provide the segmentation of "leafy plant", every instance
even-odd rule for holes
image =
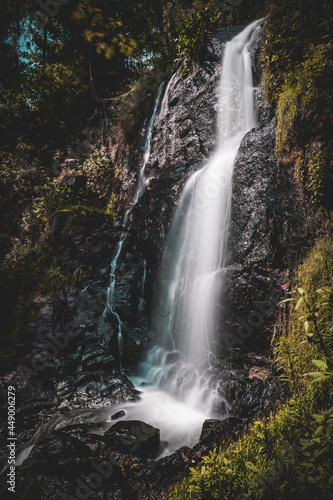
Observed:
[[[206,5],[203,5],[200,10],[193,9],[179,21],[177,28],[177,37],[174,41],[177,54],[175,59],[183,63],[179,72],[183,73],[190,69],[192,65],[196,64],[201,60],[202,52],[206,40],[207,32],[218,24],[218,11],[217,11],[213,0],[209,0]]]

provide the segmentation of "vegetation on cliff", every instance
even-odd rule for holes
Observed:
[[[327,217],[332,209],[332,173],[333,103],[331,89],[333,85],[333,68],[332,25],[333,7],[331,2],[294,0],[272,3],[266,29],[266,37],[261,58],[264,66],[264,83],[267,100],[277,109],[278,122],[276,150],[278,159],[283,167],[292,170],[298,181],[306,198]]]

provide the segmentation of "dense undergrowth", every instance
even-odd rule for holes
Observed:
[[[13,350],[22,337],[25,327],[38,311],[39,307],[35,299],[44,294],[53,294],[59,292],[72,278],[62,273],[52,242],[51,222],[55,213],[64,210],[73,214],[69,219],[73,224],[78,213],[102,213],[113,217],[117,210],[120,185],[118,173],[111,162],[107,148],[101,143],[92,148],[86,158],[81,159],[75,167],[67,167],[65,160],[68,153],[57,150],[44,154],[27,144],[21,143],[15,153],[2,151],[1,156],[2,168],[0,173],[1,199],[1,208],[4,219],[3,223],[9,235],[2,243],[1,251],[0,280],[2,284],[0,293],[3,310],[3,325],[0,343],[1,349],[9,347]]]
[[[331,89],[333,85],[333,57],[332,34],[333,3],[326,1],[285,0],[271,3],[262,55],[264,70],[264,84],[266,96],[270,104],[276,107],[278,120],[276,149],[277,157],[282,167],[292,171],[300,184],[304,195],[325,217],[329,217],[333,204],[331,193],[333,188],[332,167],[333,125],[332,123],[333,105]]]

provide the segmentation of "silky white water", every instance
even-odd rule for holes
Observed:
[[[228,257],[227,248],[231,206],[233,166],[242,138],[252,128],[256,126],[256,104],[249,49],[259,21],[255,21],[225,46],[219,92],[216,152],[208,163],[187,180],[176,210],[168,237],[161,272],[161,287],[158,306],[156,312],[156,338],[158,346],[153,348],[140,365],[137,376],[131,379],[142,392],[141,401],[121,406],[126,412],[125,419],[139,419],[161,429],[161,440],[168,441],[167,454],[184,445],[193,446],[198,440],[204,419],[228,415],[228,406],[223,396],[223,385],[212,365],[219,337],[224,334],[219,329],[221,322],[220,311]],[[168,96],[164,95],[160,111],[165,111]]]

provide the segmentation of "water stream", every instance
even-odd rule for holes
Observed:
[[[160,104],[163,91],[164,90],[165,82],[163,81],[159,87],[154,109],[147,128],[145,144],[143,165],[141,167],[139,175],[137,192],[135,198],[135,203],[137,202],[144,192],[149,181],[145,176],[145,169],[148,162],[150,156],[151,146],[151,140],[153,127],[156,114]]]

